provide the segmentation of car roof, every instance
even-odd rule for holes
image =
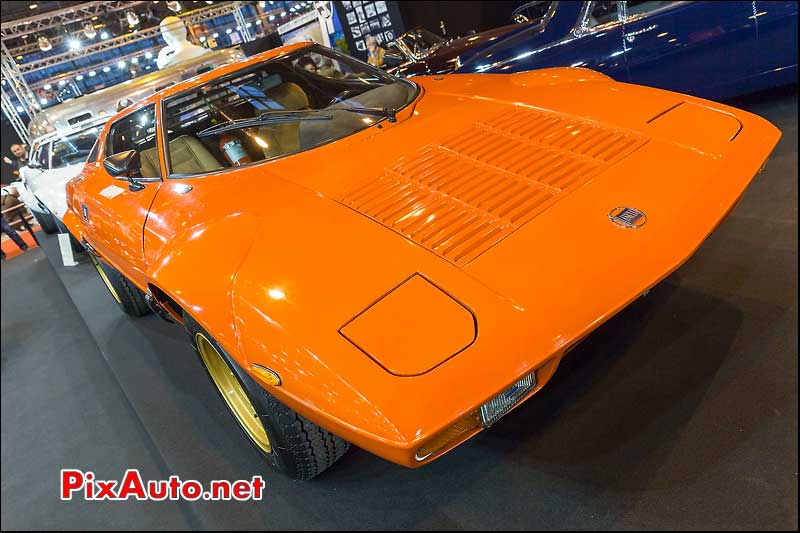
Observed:
[[[109,124],[134,111],[170,97],[187,89],[199,86],[209,81],[226,75],[251,65],[285,55],[296,50],[311,46],[316,43],[308,41],[283,46],[265,51],[243,60],[219,67],[189,79],[177,83],[131,105],[108,119]]]

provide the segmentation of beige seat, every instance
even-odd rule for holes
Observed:
[[[259,128],[259,135],[269,146],[263,150],[265,157],[269,158],[291,153],[298,151],[300,147],[299,138],[299,123],[295,122],[272,124]],[[300,86],[292,82],[286,82],[264,92],[266,96],[280,105],[283,110],[304,110],[309,109],[309,101],[307,95]]]
[[[224,168],[219,162],[205,147],[198,139],[188,135],[183,135],[169,142],[170,162],[173,174],[199,174]],[[143,177],[156,177],[160,175],[157,148],[154,147],[140,152],[141,166],[141,173]]]

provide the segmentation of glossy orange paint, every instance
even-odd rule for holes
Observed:
[[[155,286],[195,318],[246,370],[255,362],[279,373],[282,386],[264,386],[288,406],[341,437],[388,460],[410,467],[425,464],[413,458],[420,446],[531,371],[537,370],[537,391],[548,381],[567,350],[686,261],[731,210],[776,145],[781,133],[764,119],[730,107],[671,92],[618,83],[588,70],[563,68],[511,75],[459,75],[413,78],[421,90],[417,100],[388,122],[304,153],[195,178],[167,179],[105,202],[97,193],[116,181],[102,168],[104,153],[68,186],[70,210],[65,223],[143,290]],[[160,123],[162,100],[183,89],[304,45],[291,45],[203,75],[160,92],[136,107],[155,102]],[[623,205],[646,213],[647,223],[636,230],[611,223],[609,212]],[[96,224],[81,219],[81,204],[93,202]],[[474,429],[453,442],[445,451],[475,433]],[[474,316],[474,331],[470,332],[465,316]]]

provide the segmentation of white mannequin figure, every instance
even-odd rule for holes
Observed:
[[[187,40],[187,30],[183,22],[180,18],[173,16],[168,16],[163,19],[160,24],[160,28],[161,34],[167,45],[159,51],[156,62],[159,69],[174,65],[183,61],[200,56],[209,52],[208,49],[195,45]]]

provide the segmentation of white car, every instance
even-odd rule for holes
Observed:
[[[82,123],[71,130],[49,133],[38,138],[32,144],[32,150],[29,160],[29,165],[20,169],[21,180],[13,184],[20,193],[20,199],[33,211],[44,231],[55,232],[67,209],[65,184],[80,173],[95,143],[106,118],[100,118]]]

